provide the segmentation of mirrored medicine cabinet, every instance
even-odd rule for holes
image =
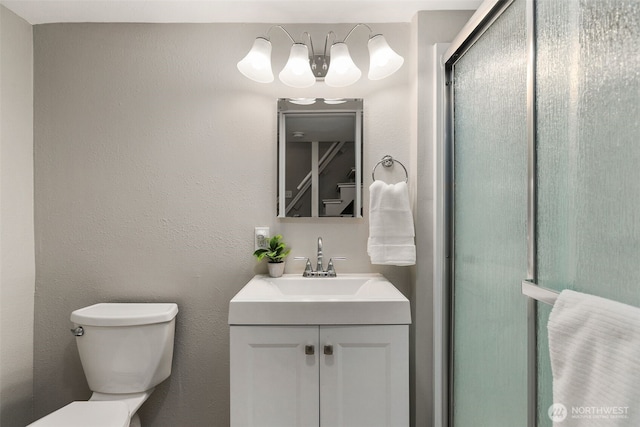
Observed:
[[[363,99],[326,99],[318,98],[304,99],[284,98],[278,100],[278,177],[277,214],[278,218],[301,217],[362,217],[362,160],[363,140],[362,133]]]

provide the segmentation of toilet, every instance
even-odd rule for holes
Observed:
[[[173,355],[175,320],[178,310],[177,303],[102,303],[72,311],[71,320],[75,326],[72,331],[76,337],[76,342],[84,371],[89,387],[93,393],[89,401],[75,401],[29,425],[28,427],[140,427],[141,423],[137,411],[152,393],[155,387],[170,375]]]

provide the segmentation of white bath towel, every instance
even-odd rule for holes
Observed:
[[[640,427],[640,308],[569,290],[561,292],[555,303],[548,322],[549,345],[553,377],[553,393],[554,405],[549,413],[556,427]]]
[[[370,232],[368,242],[368,252],[372,264],[377,264],[406,266],[415,264],[416,255],[414,239],[415,235],[413,219],[410,206],[408,188],[406,183],[388,184],[382,181],[376,180],[370,186],[370,197],[369,224]]]

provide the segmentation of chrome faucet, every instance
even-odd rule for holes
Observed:
[[[317,248],[317,264],[316,271],[318,272],[322,272],[323,270],[323,246],[322,237],[318,237]]]
[[[306,261],[305,269],[303,273],[303,277],[336,277],[337,275],[334,267],[333,260],[345,260],[345,257],[336,257],[330,258],[328,265],[326,270],[324,270],[323,261],[323,244],[322,237],[318,237],[317,248],[317,254],[316,271],[313,270],[312,264],[309,258],[305,257],[295,257],[294,260],[302,260]]]

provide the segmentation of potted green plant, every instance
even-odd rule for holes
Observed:
[[[286,245],[282,240],[283,236],[279,234],[272,237],[268,241],[268,247],[257,249],[253,254],[259,261],[267,257],[269,273],[271,277],[279,277],[283,275],[285,263],[284,259],[290,253],[291,249],[286,247]]]

